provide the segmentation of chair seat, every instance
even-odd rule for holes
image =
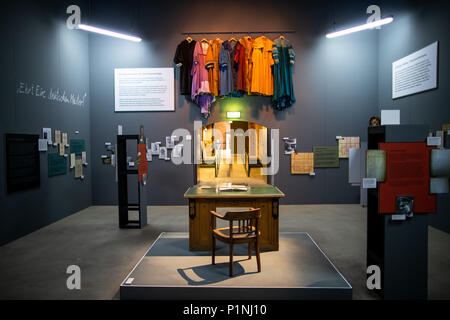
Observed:
[[[214,228],[213,233],[215,236],[225,240],[230,239],[231,239],[230,234],[230,230],[231,229],[228,227],[215,229]],[[233,233],[233,240],[242,240],[256,238],[255,227],[252,226],[251,229],[252,231],[248,233],[238,234]],[[235,226],[233,228],[234,232],[238,232],[238,228],[239,227]]]

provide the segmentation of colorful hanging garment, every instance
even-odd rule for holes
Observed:
[[[251,87],[252,65],[251,61],[252,57],[252,49],[253,39],[249,36],[239,39],[239,43],[243,46],[244,50],[244,62],[239,61],[238,83],[242,85],[241,81],[243,81],[245,81],[244,90],[246,94],[251,94]],[[243,80],[239,77],[245,78]]]
[[[274,63],[272,55],[272,49],[274,42],[264,36],[262,36],[255,39],[252,46],[253,50],[252,55],[252,67],[251,92],[257,94],[269,96],[273,96],[273,80],[272,67]]]
[[[246,64],[245,66],[246,59],[245,54],[245,50],[244,46],[240,43],[237,43],[236,48],[236,53],[234,59],[235,66],[238,70],[238,76],[236,88],[237,91],[244,92],[246,91]]]
[[[219,56],[223,40],[218,38],[214,40],[211,40],[208,49],[206,57],[206,63],[205,65],[208,70],[208,77],[210,89],[211,94],[215,96],[219,96],[220,79],[219,60]]]
[[[239,97],[243,95],[237,92],[238,71],[237,66],[234,61],[236,50],[237,41],[233,40],[227,40],[223,42],[221,49],[219,57],[220,79],[220,96],[224,97],[228,96]]]
[[[279,38],[274,41],[273,49],[272,51],[274,62],[274,66],[273,70],[274,76],[274,90],[272,102],[273,107],[280,110],[289,107],[296,101],[295,99],[292,78],[292,66],[295,62],[295,53],[291,44],[287,39]]]
[[[209,45],[207,41],[202,41],[196,43],[193,56],[193,63],[191,73],[192,77],[192,87],[191,98],[193,102],[200,106],[202,114],[207,118],[209,114],[209,108],[214,97],[210,95],[210,91],[208,77],[208,72],[205,66],[206,56]]]
[[[193,62],[193,56],[196,43],[195,39],[191,41],[185,40],[184,39],[177,47],[174,59],[174,63],[180,66],[180,91],[181,95],[191,95],[192,81],[191,71]]]

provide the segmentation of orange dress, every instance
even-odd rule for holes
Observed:
[[[210,91],[211,94],[215,96],[219,96],[220,77],[219,60],[219,55],[223,40],[218,38],[210,41],[210,45],[207,52],[205,64],[206,69],[208,69],[208,76]]]
[[[255,94],[259,94],[269,96],[273,96],[273,76],[272,67],[274,63],[272,53],[272,48],[275,42],[263,36],[255,39],[253,43],[252,62],[251,92]]]

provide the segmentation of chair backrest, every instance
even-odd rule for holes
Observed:
[[[259,229],[258,225],[258,221],[261,217],[261,212],[260,207],[256,209],[252,208],[245,211],[230,211],[225,214],[223,218],[225,220],[229,220],[230,237],[233,237],[233,234],[248,234],[254,232],[258,233]],[[237,225],[238,226],[234,227],[234,221],[237,221]]]

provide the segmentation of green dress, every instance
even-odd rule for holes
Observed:
[[[295,62],[295,53],[290,42],[286,39],[276,39],[273,46],[272,53],[274,61],[273,71],[274,77],[274,92],[272,102],[273,108],[280,110],[289,107],[296,101],[293,88],[292,75],[292,66]]]

